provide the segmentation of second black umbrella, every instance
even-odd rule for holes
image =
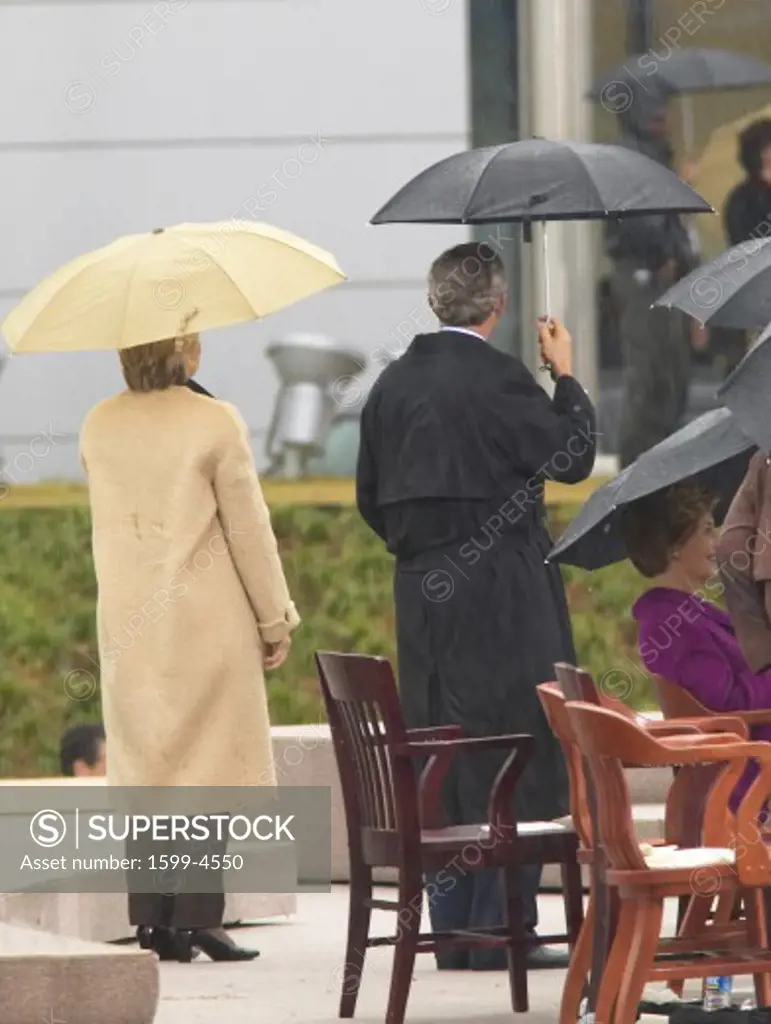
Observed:
[[[703,324],[749,330],[764,328],[771,320],[771,237],[743,242],[704,264],[679,281],[655,301],[654,306],[679,309]]]
[[[549,560],[592,570],[624,560],[627,556],[621,526],[623,509],[637,500],[693,477],[719,499],[714,517],[721,521],[744,476],[749,460],[757,448],[727,408],[708,411],[646,452],[614,479],[594,492],[549,554]]]
[[[743,431],[753,439],[765,454],[771,453],[771,417],[769,413],[769,398],[771,394],[771,323],[744,358],[721,386],[718,396],[732,412]]]

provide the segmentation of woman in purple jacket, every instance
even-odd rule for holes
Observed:
[[[712,514],[713,500],[693,485],[680,484],[641,500],[626,508],[623,524],[627,553],[638,571],[651,581],[651,587],[636,601],[632,612],[639,625],[638,648],[646,669],[687,690],[704,706],[716,712],[771,709],[771,671],[754,675],[743,658],[729,615],[711,601],[722,594],[716,554],[718,534]],[[758,770],[753,762],[732,794],[731,806],[734,810]],[[771,741],[771,724],[752,727],[751,739]]]

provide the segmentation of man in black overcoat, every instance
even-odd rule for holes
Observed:
[[[357,473],[357,505],[363,517],[396,557],[394,585],[400,694],[409,728],[457,724],[470,736],[529,733],[537,739],[537,754],[518,785],[517,810],[521,821],[549,820],[569,813],[566,767],[539,703],[535,686],[554,677],[554,662],[576,662],[560,569],[544,562],[551,545],[545,522],[543,490],[546,479],[575,483],[591,475],[596,453],[595,412],[587,395],[572,375],[572,341],[561,323],[539,321],[541,354],[557,383],[550,399],[521,361],[487,344],[507,304],[505,273],[501,258],[487,244],[467,243],[447,251],[434,262],[429,275],[429,303],[440,324],[440,331],[416,336],[404,355],[389,365],[374,384],[363,410]],[[497,872],[467,874],[429,900],[434,931],[503,924],[503,903]],[[490,787],[507,754],[470,755],[452,768],[445,800],[450,824],[486,822]],[[437,954],[439,969],[504,969],[506,960],[501,949]],[[522,868],[522,891],[527,927],[535,932],[541,865]],[[532,947],[531,966],[555,965],[561,957],[554,950]]]
[[[606,253],[613,262],[612,291],[618,311],[624,374],[624,388],[619,436],[619,456],[622,469],[680,427],[687,409],[692,347],[696,340],[691,323],[683,312],[652,306],[654,300],[699,263],[685,222],[675,213],[614,219],[606,222]],[[620,144],[672,168],[673,157],[666,111],[668,96],[662,87],[651,84],[630,86],[629,106],[618,114],[622,132]]]

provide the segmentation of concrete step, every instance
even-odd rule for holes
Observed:
[[[158,961],[154,954],[136,949],[99,944],[0,923],[0,1014],[3,1024],[151,1024],[155,1017],[159,998],[159,980]]]

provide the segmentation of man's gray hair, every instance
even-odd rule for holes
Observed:
[[[428,282],[430,308],[444,326],[462,327],[479,325],[487,320],[493,312],[497,302],[506,294],[505,268],[500,255],[487,243],[470,242],[458,245],[446,251],[436,259],[430,268]]]

